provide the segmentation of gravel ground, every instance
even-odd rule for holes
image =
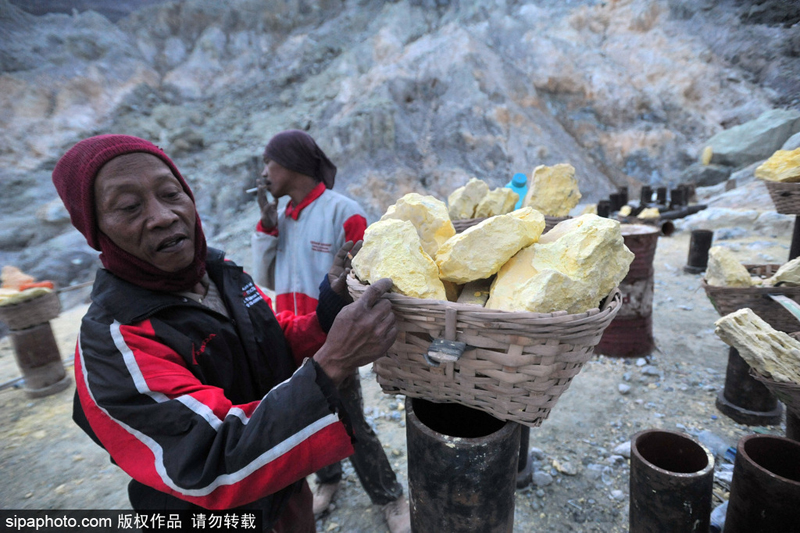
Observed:
[[[683,232],[659,239],[655,261],[654,333],[658,349],[641,360],[595,356],[580,372],[541,427],[532,429],[530,438],[538,484],[517,491],[514,532],[627,532],[629,461],[616,455],[614,450],[641,429],[658,428],[685,431],[720,452],[754,431],[783,435],[783,426],[757,428],[738,425],[717,411],[713,401],[724,384],[728,348],[712,332],[717,315],[700,286],[700,275],[684,274],[690,234]],[[70,422],[73,387],[43,399],[28,399],[21,389],[10,387],[0,392],[0,509],[127,509],[126,475],[110,463],[106,455]],[[402,397],[382,394],[369,367],[362,369],[366,414],[372,420],[402,483],[407,489],[405,427]],[[349,463],[345,461],[345,479],[331,509],[317,520],[318,532],[373,532],[387,531],[380,509],[371,505]],[[784,262],[788,256],[789,236],[779,238],[751,237],[727,241],[742,262],[761,263]],[[64,360],[71,359],[79,322],[86,308],[84,304],[65,312],[52,323]],[[0,384],[19,376],[9,339],[0,339]],[[714,506],[727,498],[726,472],[732,465],[718,454]],[[620,393],[620,384],[631,388],[626,394]]]

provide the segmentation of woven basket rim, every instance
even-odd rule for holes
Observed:
[[[582,313],[570,314],[565,311],[559,311],[548,313],[538,313],[526,311],[510,311],[486,308],[481,305],[438,300],[416,298],[396,293],[389,292],[384,295],[391,303],[416,307],[426,307],[433,310],[438,309],[454,309],[462,316],[468,316],[476,319],[500,322],[511,320],[524,320],[531,325],[540,324],[574,322],[600,319],[599,315],[606,315],[612,312],[614,307],[620,305],[622,299],[614,297],[620,294],[616,286],[602,301],[602,305]],[[369,286],[356,278],[352,270],[347,279],[348,285],[364,289]]]

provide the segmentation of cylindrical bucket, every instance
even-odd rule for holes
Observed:
[[[769,389],[750,374],[750,368],[735,348],[730,346],[724,388],[718,394],[716,401],[716,407],[724,414],[740,424],[751,425],[770,425],[779,424],[781,420],[782,406]]]
[[[529,449],[530,435],[530,427],[526,426],[520,426],[520,447],[516,480],[516,489],[526,488],[532,481],[533,467]]]
[[[630,533],[657,533],[672,531],[684,533],[709,531],[714,469],[714,456],[704,447],[682,433],[655,429],[638,432],[631,440],[630,505],[629,517]]]
[[[66,374],[50,323],[46,323],[21,330],[12,330],[10,334],[18,366],[24,378],[23,389],[28,396],[34,398],[50,395],[65,389],[70,384],[70,379]]]
[[[688,273],[700,273],[706,270],[708,261],[708,253],[712,243],[713,237],[713,231],[700,229],[698,230],[692,230],[691,235],[687,263],[684,267],[684,271]]]
[[[653,192],[651,186],[643,185],[640,190],[640,206],[645,207],[652,202],[652,193]]]
[[[786,429],[785,436],[790,439],[795,441],[800,442],[800,414],[794,412],[788,409],[787,408],[786,417]]]
[[[659,232],[658,228],[652,226],[622,224],[621,229],[625,245],[636,255],[625,278],[620,284],[619,289],[623,297],[620,311],[604,332],[595,352],[603,355],[622,357],[637,357],[651,353],[655,346],[652,329],[652,306],[654,289],[653,264]]]
[[[610,217],[611,205],[609,200],[600,200],[597,205],[597,212],[598,216],[606,218]]]
[[[520,447],[520,424],[499,420],[486,413],[457,404],[441,404],[415,398],[406,398],[406,405],[409,501],[412,532],[419,533],[446,531],[450,533],[469,533],[476,532],[509,533],[513,530],[515,481]]]
[[[725,533],[764,533],[795,532],[800,530],[800,443],[783,437],[753,434],[744,437],[738,442],[729,501],[725,522]]]

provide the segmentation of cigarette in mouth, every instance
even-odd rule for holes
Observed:
[[[250,194],[257,192],[258,188],[259,187],[256,187],[245,190],[247,191],[244,192]]]

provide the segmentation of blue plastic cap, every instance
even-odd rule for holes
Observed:
[[[521,173],[515,173],[512,179],[512,183],[514,186],[521,187],[526,185],[527,183],[527,177],[525,174]]]

